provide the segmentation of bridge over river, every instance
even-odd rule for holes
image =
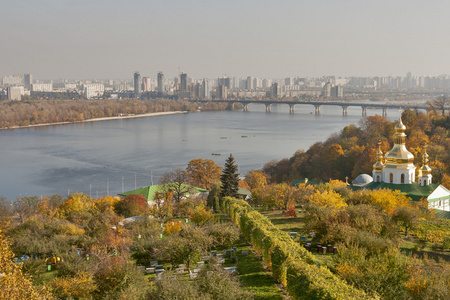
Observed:
[[[249,104],[264,104],[266,107],[266,112],[271,112],[271,105],[276,104],[287,104],[290,108],[290,113],[295,113],[295,105],[313,105],[315,108],[315,114],[319,116],[321,106],[329,105],[330,106],[339,106],[342,108],[342,112],[344,116],[348,114],[348,107],[353,106],[361,107],[362,111],[362,116],[367,116],[367,108],[382,109],[382,116],[387,116],[388,109],[420,109],[425,110],[429,108],[429,106],[425,104],[416,102],[412,103],[405,102],[399,103],[385,103],[365,102],[343,101],[302,101],[280,100],[261,100],[243,99],[239,100],[220,99],[216,100],[190,100],[194,102],[204,103],[212,101],[212,102],[229,103],[234,111],[234,104],[238,103],[242,105],[244,111],[248,111]]]

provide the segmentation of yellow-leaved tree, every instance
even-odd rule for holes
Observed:
[[[397,208],[402,207],[409,207],[409,199],[406,195],[397,190],[385,189],[380,189],[378,190],[371,190],[367,191],[361,195],[361,201],[359,202],[370,204],[381,209],[384,213],[392,214]]]
[[[341,195],[336,192],[332,190],[328,191],[326,190],[322,192],[321,191],[317,191],[310,196],[308,197],[308,201],[313,204],[315,204],[322,207],[327,207],[339,209],[339,208],[346,207],[347,205]]]
[[[267,179],[269,176],[265,173],[261,171],[257,170],[253,170],[248,172],[245,176],[245,181],[250,187],[251,191],[256,190],[254,189],[259,189],[267,185]]]
[[[10,248],[10,243],[0,230],[0,299],[20,300],[24,299],[31,300],[54,299],[48,288],[44,286],[41,287],[33,286],[30,277],[24,275],[22,269],[22,264],[13,262],[14,254]]]

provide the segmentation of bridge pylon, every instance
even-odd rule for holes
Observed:
[[[266,106],[266,112],[269,113],[271,112],[271,104],[269,103],[270,104],[265,104]]]
[[[367,116],[367,107],[365,106],[360,107],[362,108],[362,116],[365,117]]]
[[[320,109],[321,105],[314,105],[315,107],[315,115],[320,115]]]
[[[290,111],[291,115],[293,113],[295,113],[295,104],[289,104]]]
[[[343,110],[343,116],[347,116],[348,114],[348,106],[341,106]]]

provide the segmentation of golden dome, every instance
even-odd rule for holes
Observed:
[[[431,169],[428,165],[429,160],[429,156],[426,151],[426,145],[425,148],[425,152],[422,157],[422,166],[419,170],[422,176],[423,175],[427,175],[431,174]]]
[[[398,123],[395,127],[395,131],[398,132],[396,131],[400,131],[404,132],[406,129],[406,127],[402,122],[401,116]]]
[[[412,153],[411,153],[406,149],[405,145],[399,144],[395,144],[394,146],[385,156],[387,165],[388,164],[406,164],[413,163],[414,161],[414,157]]]
[[[390,165],[393,167],[395,167],[391,165],[407,164],[414,164],[414,158],[413,154],[409,152],[406,148],[405,143],[406,136],[405,132],[407,127],[402,123],[401,117],[398,123],[395,127],[395,131],[394,140],[395,140],[393,148],[385,155],[386,161],[386,165]]]
[[[380,148],[381,142],[378,143],[379,147],[377,153],[377,161],[373,166],[373,170],[376,171],[382,171],[384,166],[383,159],[383,153]]]

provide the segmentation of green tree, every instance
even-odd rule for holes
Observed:
[[[160,241],[160,245],[155,247],[156,256],[161,258],[169,262],[174,266],[182,263],[186,265],[189,271],[193,262],[198,261],[210,247],[213,241],[212,237],[208,236],[202,227],[196,227],[187,223],[176,236],[176,234],[172,234]]]
[[[239,175],[237,172],[238,167],[235,163],[234,157],[230,154],[226,161],[222,172],[221,179],[222,186],[221,191],[221,197],[237,197],[237,195],[239,184]]]
[[[395,222],[399,224],[405,229],[405,237],[407,237],[408,233],[408,229],[412,229],[416,226],[417,220],[419,216],[419,212],[413,208],[409,207],[399,207],[394,211],[393,220]]]
[[[169,192],[173,193],[173,199],[176,205],[180,204],[181,200],[186,197],[186,196],[195,192],[195,188],[190,185],[188,173],[184,170],[180,168],[166,171],[160,179],[160,183],[164,185],[164,192],[169,193]]]

